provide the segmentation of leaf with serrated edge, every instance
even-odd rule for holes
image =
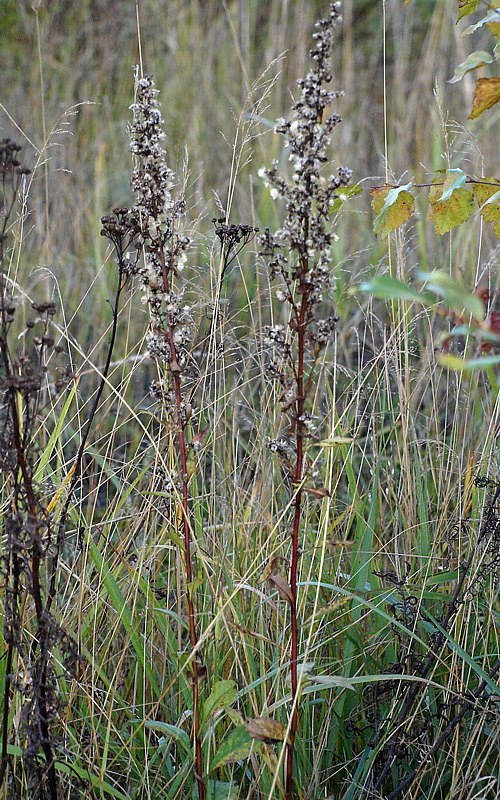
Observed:
[[[458,22],[459,21],[466,16],[467,16],[475,12],[477,9],[481,0],[459,0]]]
[[[443,235],[468,220],[472,214],[474,209],[474,199],[472,193],[464,188],[458,188],[453,191],[449,199],[442,201],[440,199],[442,192],[441,187],[436,185],[431,188],[429,194],[429,216],[432,221],[437,234]]]
[[[480,212],[486,222],[493,223],[495,232],[498,236],[497,229],[500,229],[500,184],[494,181],[494,179],[484,178],[489,183],[475,183],[473,187],[474,196],[479,207]]]
[[[372,207],[377,216],[374,221],[374,231],[377,236],[385,236],[405,223],[414,211],[414,196],[407,190],[413,186],[412,182],[403,186],[392,188],[385,187],[372,189]]]

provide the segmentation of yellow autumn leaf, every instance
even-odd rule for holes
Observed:
[[[500,101],[500,78],[478,78],[476,83],[473,100],[473,104],[469,119],[475,119],[481,115],[484,111],[492,107]]]
[[[441,185],[436,185],[430,188],[429,197],[429,217],[432,221],[437,234],[443,235],[469,219],[474,209],[474,198],[471,192],[464,188],[457,188],[451,192],[450,196],[444,200],[439,200],[443,193]]]

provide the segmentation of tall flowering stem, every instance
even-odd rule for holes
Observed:
[[[299,630],[297,581],[300,552],[300,538],[305,490],[321,498],[327,490],[312,486],[313,477],[306,455],[306,445],[314,430],[312,404],[315,370],[321,352],[329,342],[337,320],[333,315],[321,319],[316,309],[324,301],[331,282],[330,249],[335,236],[330,220],[331,210],[340,189],[349,183],[352,171],[340,166],[332,173],[328,152],[331,132],[341,120],[338,115],[328,113],[327,108],[341,93],[325,88],[332,80],[330,61],[335,23],[339,20],[339,3],[333,3],[327,16],[316,23],[310,55],[313,65],[305,78],[298,81],[301,92],[299,99],[292,105],[292,120],[279,119],[275,130],[283,135],[293,172],[290,180],[279,173],[277,161],[260,173],[271,190],[272,197],[283,199],[286,210],[283,226],[273,234],[268,230],[261,239],[262,252],[267,256],[271,277],[279,280],[281,285],[276,294],[279,301],[289,304],[289,326],[274,325],[265,329],[265,340],[270,352],[269,373],[280,384],[282,408],[288,423],[284,433],[269,444],[279,458],[292,490],[291,556],[288,599],[291,619],[291,640],[290,659],[292,706],[286,757],[285,791],[287,800],[295,796],[293,786],[293,763],[298,721],[298,662]]]
[[[196,611],[193,584],[192,528],[188,487],[188,451],[196,444],[188,441],[187,428],[191,410],[185,398],[184,385],[191,364],[190,347],[193,320],[190,309],[183,301],[183,290],[175,285],[186,261],[186,252],[191,240],[181,232],[181,220],[185,212],[185,199],[174,194],[175,176],[167,165],[162,116],[153,79],[136,74],[136,100],[132,106],[133,122],[130,128],[131,149],[136,162],[130,179],[137,200],[129,216],[137,232],[136,240],[142,247],[143,259],[131,258],[128,270],[138,278],[145,292],[145,299],[149,307],[151,321],[148,343],[149,354],[158,362],[160,377],[152,386],[153,394],[162,404],[177,440],[179,463],[178,473],[167,478],[169,487],[179,499],[179,516],[184,547],[183,552],[186,587],[186,608],[188,619],[190,645],[195,653],[192,663],[193,691],[193,736],[195,756],[195,771],[199,800],[205,800],[206,794],[200,726],[200,666],[196,655],[199,645],[196,623]]]

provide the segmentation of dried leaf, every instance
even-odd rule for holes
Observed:
[[[336,447],[349,444],[355,440],[351,437],[343,436],[331,436],[324,440],[319,443],[319,446],[325,448]]]
[[[326,497],[331,497],[329,490],[324,487],[320,487],[304,486],[304,491],[310,494],[319,499]]]
[[[264,569],[258,583],[263,583],[270,579],[271,576],[279,573],[281,565],[287,561],[282,556],[277,556],[270,560]]]
[[[274,585],[282,599],[283,599],[292,604],[293,602],[293,596],[289,585],[287,580],[283,576],[279,574],[273,574],[268,579],[271,584]]]
[[[247,718],[245,725],[248,735],[254,739],[268,743],[284,741],[286,733],[286,728],[281,722],[263,717]]]
[[[476,83],[473,100],[473,104],[469,119],[475,119],[481,115],[484,111],[492,107],[500,101],[500,78],[478,78]]]

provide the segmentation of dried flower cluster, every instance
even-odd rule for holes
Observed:
[[[276,160],[268,170],[262,169],[259,173],[271,187],[272,197],[281,197],[287,207],[283,228],[272,234],[267,230],[261,241],[262,248],[271,256],[269,263],[272,276],[281,275],[287,288],[281,297],[292,298],[293,281],[298,281],[302,292],[307,291],[310,306],[323,300],[323,292],[330,286],[330,246],[334,238],[329,221],[332,206],[340,188],[347,185],[351,178],[351,170],[340,166],[334,174],[329,171],[328,148],[330,144],[330,134],[340,121],[338,114],[326,114],[327,107],[343,93],[323,88],[332,80],[330,63],[334,26],[339,17],[339,3],[333,3],[327,17],[318,21],[313,38],[317,46],[309,52],[314,64],[305,78],[298,81],[302,94],[292,107],[294,120],[279,119],[275,130],[284,135],[293,171],[291,181],[279,174]],[[288,258],[290,251],[296,255],[293,259]]]
[[[259,173],[271,190],[271,196],[282,200],[286,211],[283,226],[273,234],[267,229],[260,239],[262,253],[267,259],[271,278],[279,278],[281,283],[276,292],[277,301],[287,304],[289,309],[288,326],[275,324],[264,329],[263,341],[269,355],[266,374],[279,384],[282,409],[287,418],[286,432],[268,443],[279,459],[285,484],[293,491],[293,521],[291,525],[291,552],[289,586],[281,595],[289,600],[291,632],[290,664],[292,697],[292,708],[287,749],[285,794],[287,800],[295,796],[293,766],[295,742],[298,720],[296,699],[299,690],[297,665],[298,657],[297,580],[300,549],[299,539],[302,520],[302,497],[305,490],[318,498],[329,496],[328,488],[315,486],[312,482],[316,475],[305,452],[305,440],[313,435],[316,429],[310,398],[315,392],[314,372],[321,351],[329,344],[338,319],[331,314],[324,319],[316,318],[316,306],[325,300],[331,284],[331,245],[335,237],[330,220],[333,205],[340,188],[350,183],[351,171],[343,166],[332,172],[328,154],[331,132],[341,120],[337,114],[327,112],[327,107],[339,96],[339,92],[325,88],[332,80],[330,59],[332,51],[334,26],[339,18],[339,3],[333,3],[327,16],[316,23],[315,45],[310,54],[313,64],[305,78],[297,81],[302,93],[292,107],[293,120],[279,119],[276,132],[283,134],[292,169],[291,179],[280,174],[277,161]]]
[[[144,301],[148,303],[151,315],[151,328],[148,338],[148,349],[152,357],[161,360],[174,371],[184,370],[189,360],[188,347],[192,337],[192,318],[190,306],[183,304],[183,289],[172,290],[172,278],[181,272],[186,262],[186,251],[190,243],[190,238],[181,233],[179,221],[185,213],[185,198],[174,196],[174,174],[167,164],[166,152],[162,144],[165,137],[161,112],[157,98],[158,93],[150,77],[136,77],[136,102],[132,105],[133,122],[130,128],[131,150],[135,158],[135,165],[131,175],[131,185],[137,197],[132,213],[138,224],[138,244],[143,246],[144,260],[135,262],[131,270],[140,280],[145,291]],[[175,355],[171,344],[175,345]]]

